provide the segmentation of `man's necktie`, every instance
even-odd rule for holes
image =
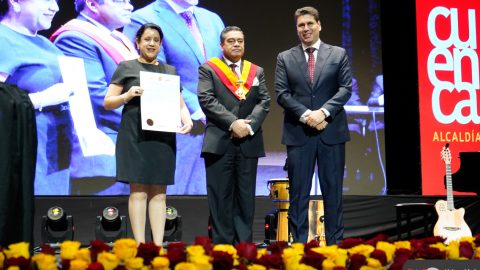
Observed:
[[[238,75],[236,69],[237,65],[232,63],[232,64],[229,65],[229,66],[235,75],[238,77]]]
[[[314,78],[315,66],[315,59],[314,54],[315,48],[309,47],[311,48],[307,48],[306,50],[308,54],[308,70],[311,83],[313,83]]]
[[[206,59],[206,54],[203,42],[203,40],[198,27],[191,11],[187,11],[180,13],[180,14],[184,19],[197,44],[205,59]]]

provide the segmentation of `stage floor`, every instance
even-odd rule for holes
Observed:
[[[360,237],[367,238],[372,237],[379,233],[384,233],[392,237],[392,240],[396,240],[396,218],[395,205],[399,203],[428,202],[435,202],[440,199],[445,199],[440,197],[410,196],[375,196],[345,195],[344,200],[344,214],[345,232],[344,237]],[[108,206],[116,206],[122,215],[128,216],[127,210],[128,196],[117,196],[113,197],[103,196],[83,196],[71,197],[37,196],[35,200],[34,235],[34,245],[38,246],[41,242],[41,217],[46,214],[48,209],[53,206],[61,206],[67,214],[72,215],[75,229],[74,240],[79,241],[84,245],[88,245],[90,241],[95,239],[95,226],[96,216],[101,215],[103,209]],[[176,208],[183,221],[182,232],[182,242],[191,243],[197,235],[208,235],[208,208],[206,196],[167,196],[167,205]],[[256,201],[256,209],[253,230],[253,241],[261,244],[265,239],[264,230],[264,223],[266,214],[272,211],[275,207],[269,196],[257,196]],[[480,233],[480,221],[477,216],[480,211],[480,201],[479,197],[467,196],[461,197],[455,196],[455,208],[464,207],[466,210],[465,219],[474,234]],[[412,224],[412,236],[423,234],[423,221],[417,218]],[[133,237],[128,223],[128,237]],[[321,196],[312,196],[312,199],[321,199]]]

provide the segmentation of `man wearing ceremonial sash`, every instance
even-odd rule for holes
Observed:
[[[132,42],[124,35],[116,30],[123,27],[130,22],[133,7],[128,0],[75,0],[75,8],[79,14],[76,19],[71,20],[61,27],[52,35],[51,39],[54,43],[65,55],[82,58],[84,61],[90,98],[97,128],[105,134],[104,139],[111,140],[114,146],[116,140],[123,107],[108,111],[104,109],[103,103],[111,77],[116,69],[119,62],[137,58],[138,54]],[[109,195],[128,194],[128,186],[118,183],[107,189],[106,188],[115,183],[116,168],[114,155],[98,155],[85,157],[75,136],[73,144],[71,167],[71,174],[70,193],[74,195],[89,195],[93,193]]]
[[[255,193],[258,158],[265,156],[261,126],[269,110],[270,98],[266,85],[264,72],[262,68],[242,59],[244,52],[244,36],[242,30],[235,26],[229,26],[222,30],[220,43],[223,53],[222,59],[213,58],[199,68],[198,98],[201,107],[207,118],[207,122],[202,150],[202,155],[205,161],[208,201],[212,227],[213,243],[218,244],[233,244],[252,241],[252,229],[255,205]]]

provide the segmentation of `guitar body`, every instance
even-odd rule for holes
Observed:
[[[450,210],[448,206],[448,202],[444,200],[440,200],[436,202],[435,207],[438,217],[437,223],[435,224],[433,232],[434,236],[440,236],[446,238],[445,245],[452,241],[457,240],[462,237],[472,236],[471,230],[466,223],[464,219],[465,209],[463,208],[456,209]]]

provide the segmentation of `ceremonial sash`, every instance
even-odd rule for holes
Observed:
[[[222,82],[232,93],[237,99],[241,100],[245,99],[251,87],[256,75],[257,66],[254,64],[245,60],[244,59],[241,75],[240,79],[223,61],[218,58],[213,58],[206,62],[215,72]]]
[[[50,39],[53,42],[57,37],[57,36],[66,31],[74,31],[79,32],[86,35],[92,39],[99,44],[114,61],[117,65],[121,61],[134,59],[138,57],[138,54],[128,38],[120,32],[115,30],[113,34],[120,40],[110,35],[106,35],[100,31],[96,26],[91,23],[81,20],[77,19],[73,19],[68,22],[53,33]]]

